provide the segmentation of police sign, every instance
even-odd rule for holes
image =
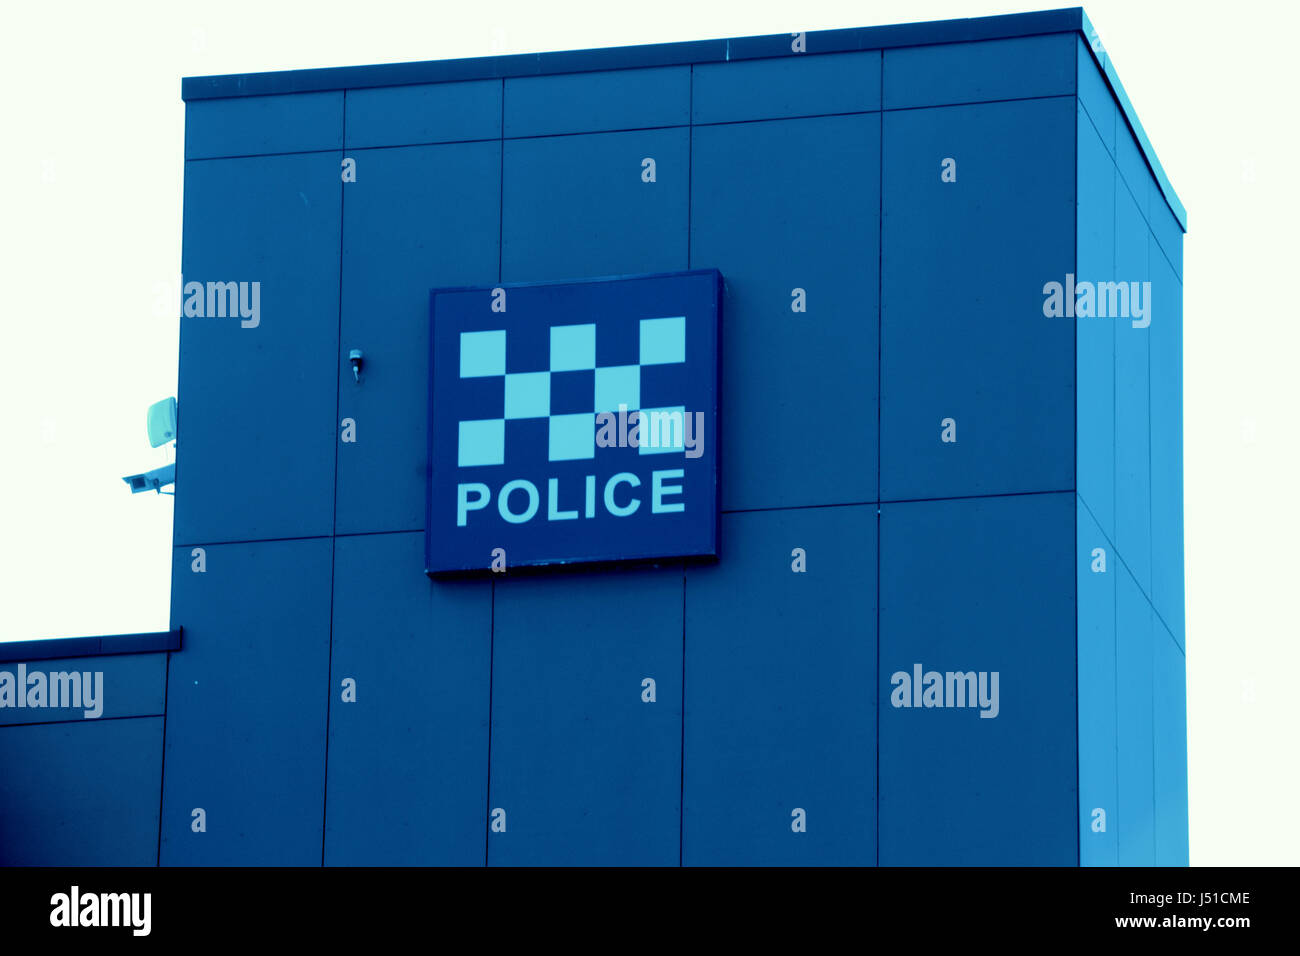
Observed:
[[[580,281],[434,290],[431,294],[430,474],[426,528],[426,572],[431,573],[520,566],[717,554],[718,515],[717,442],[721,276],[713,270]]]

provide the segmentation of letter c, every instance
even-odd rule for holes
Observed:
[[[638,487],[641,483],[639,478],[632,473],[622,472],[613,476],[607,481],[604,491],[604,501],[606,508],[612,515],[620,517],[631,515],[639,508],[640,500],[636,498],[631,498],[626,506],[619,506],[615,503],[614,494],[616,487],[623,482],[633,487]]]

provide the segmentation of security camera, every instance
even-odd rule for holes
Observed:
[[[175,483],[175,464],[171,463],[144,473],[123,477],[123,481],[127,483],[133,494],[149,491],[161,492],[160,488]]]
[[[173,396],[150,405],[146,418],[146,425],[150,445],[155,448],[176,440],[177,432],[177,402]],[[122,480],[127,483],[133,494],[149,491],[163,493],[160,489],[175,482],[175,464],[171,463],[166,465],[140,474],[125,476]]]

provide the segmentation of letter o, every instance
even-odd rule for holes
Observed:
[[[498,509],[502,518],[508,522],[517,524],[526,522],[535,516],[539,507],[539,493],[537,487],[529,481],[521,479],[517,479],[508,482],[502,488],[498,496]],[[521,514],[516,514],[511,511],[509,505],[509,497],[514,491],[523,489],[528,495],[529,503],[526,511]]]

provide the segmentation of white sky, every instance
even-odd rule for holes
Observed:
[[[179,77],[622,45],[846,27],[1025,11],[1052,5],[993,0],[853,2],[831,0],[463,2],[274,3],[225,0],[219,2],[10,4],[0,16],[0,332],[0,448],[0,640],[158,630],[168,627],[171,497],[129,494],[119,477],[166,461],[145,439],[144,411],[151,402],[175,393],[178,325],[172,301],[157,304],[180,270],[183,122]],[[1290,590],[1297,570],[1296,452],[1290,432],[1300,324],[1292,292],[1298,199],[1288,177],[1296,149],[1294,51],[1300,7],[1283,1],[1223,4],[1097,0],[1086,8],[1190,217],[1185,253],[1186,553],[1192,861],[1199,864],[1300,864],[1300,839],[1292,799],[1298,787],[1294,678],[1300,663]]]

